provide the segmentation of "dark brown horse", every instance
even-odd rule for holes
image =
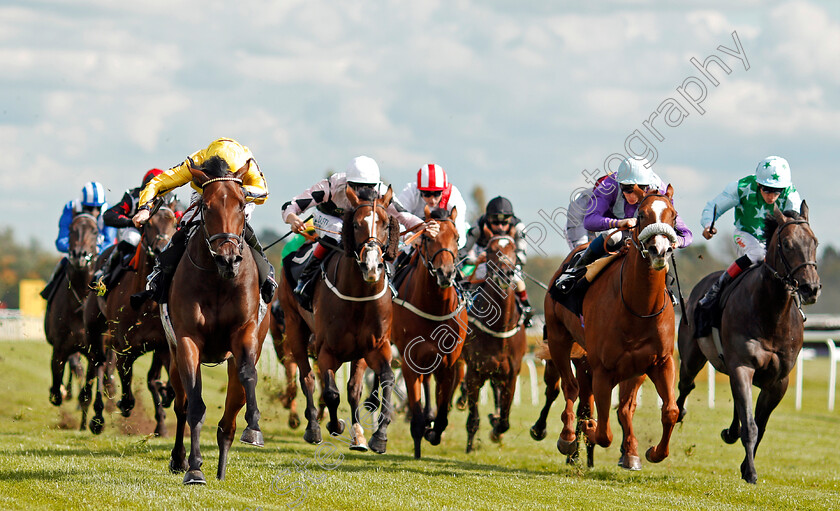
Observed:
[[[85,324],[89,344],[103,346],[99,349],[111,349],[117,354],[116,367],[121,381],[122,397],[116,404],[124,417],[129,417],[136,402],[132,391],[133,365],[137,358],[150,351],[154,351],[153,360],[147,375],[147,386],[152,396],[156,422],[155,435],[161,436],[166,434],[164,407],[171,403],[174,393],[171,386],[162,382],[162,368],[169,370],[170,354],[157,303],[149,300],[137,311],[129,305],[130,296],[145,289],[146,279],[153,269],[156,257],[163,249],[176,230],[175,214],[170,208],[162,207],[155,212],[143,227],[140,241],[130,270],[122,274],[105,297],[92,293],[88,296],[85,313]],[[100,267],[116,247],[110,247],[99,259]]]
[[[92,384],[96,379],[96,364],[92,361],[101,359],[104,364],[104,353],[90,350],[86,340],[83,318],[84,303],[90,289],[88,285],[93,275],[95,263],[98,251],[97,244],[99,233],[96,218],[86,212],[74,216],[69,229],[69,248],[65,271],[59,282],[54,295],[48,303],[45,318],[45,333],[47,340],[53,347],[53,351],[51,364],[53,381],[50,391],[50,402],[58,407],[62,401],[61,389],[65,365],[71,355],[80,351],[88,360],[88,366],[85,385],[79,394],[79,400],[82,416],[80,429],[85,430],[87,426],[87,413],[92,394]],[[102,414],[104,403],[91,421],[90,427],[93,432],[101,431],[101,424],[105,423]]]
[[[171,454],[170,471],[177,472],[186,470],[184,484],[205,484],[199,441],[206,410],[202,395],[201,364],[227,362],[228,384],[223,417],[219,422],[216,436],[220,452],[217,479],[224,479],[229,452],[236,429],[236,418],[240,409],[245,405],[247,426],[241,437],[242,443],[263,446],[256,395],[257,372],[256,366],[269,325],[260,297],[257,266],[243,239],[246,225],[245,211],[246,198],[242,188],[242,179],[251,161],[232,174],[223,160],[213,157],[199,168],[191,168],[193,180],[203,191],[200,205],[201,221],[189,241],[184,256],[177,266],[169,291],[168,304],[161,306],[161,314],[170,316],[173,336],[170,340],[173,356],[170,371],[174,388],[177,423],[176,440]],[[191,430],[191,449],[187,466],[183,438],[187,420]]]
[[[622,401],[618,415],[624,434],[619,464],[626,469],[639,469],[641,465],[637,450],[637,442],[632,430],[632,413],[635,408],[635,396],[630,392],[646,373],[650,377],[663,401],[661,418],[663,427],[660,442],[645,453],[649,462],[659,462],[669,455],[668,445],[677,416],[674,392],[674,310],[666,291],[667,260],[677,241],[674,226],[677,214],[672,204],[673,188],[669,185],[665,195],[650,192],[641,199],[637,212],[637,222],[627,254],[607,267],[590,286],[584,298],[582,318],[556,302],[549,293],[545,299],[547,340],[552,358],[560,373],[562,390],[567,404],[562,415],[563,428],[557,443],[559,452],[569,455],[577,449],[577,436],[573,428],[574,418],[573,406],[579,392],[579,385],[571,370],[570,354],[575,341],[585,349],[592,372],[592,387],[598,419],[584,422],[584,432],[589,442],[605,447],[612,443],[612,434],[609,427],[609,414],[612,388],[625,380],[632,379],[621,387]]]
[[[288,426],[293,429],[297,429],[301,423],[297,408],[297,402],[296,398],[298,391],[296,375],[298,367],[291,350],[285,340],[285,313],[281,306],[277,306],[277,303],[273,303],[269,330],[272,336],[273,345],[279,362],[283,365],[286,377],[286,387],[279,397],[282,406],[289,411]],[[275,300],[279,300],[279,289],[275,294]]]
[[[332,436],[342,435],[346,423],[338,419],[339,394],[334,374],[343,362],[351,362],[347,392],[351,415],[350,448],[356,450],[371,449],[379,453],[385,453],[387,441],[387,428],[393,418],[390,397],[394,383],[394,375],[391,366],[391,347],[390,343],[392,311],[391,295],[384,266],[384,260],[395,258],[400,225],[385,212],[393,196],[390,187],[383,198],[368,196],[360,198],[349,185],[345,191],[353,209],[345,213],[342,236],[343,252],[324,262],[324,278],[318,281],[313,296],[313,314],[300,307],[293,295],[293,285],[284,277],[280,285],[282,306],[286,313],[286,337],[299,368],[301,385],[306,399],[305,417],[308,422],[303,440],[316,445],[322,440],[314,398],[314,375],[309,360],[309,338],[313,333],[322,385],[322,395],[330,413],[327,429]],[[364,370],[369,366],[378,376],[382,386],[381,396],[382,406],[378,419],[378,426],[367,445],[359,415]],[[364,409],[368,428],[375,427],[372,410]]]
[[[491,430],[490,439],[495,442],[500,442],[503,434],[510,428],[509,417],[522,360],[527,348],[525,331],[523,327],[512,284],[516,259],[514,238],[506,235],[493,236],[485,226],[485,235],[489,238],[486,250],[487,277],[479,284],[473,296],[473,302],[469,312],[469,322],[473,325],[470,329],[464,351],[467,364],[466,383],[469,412],[466,427],[468,436],[466,452],[472,452],[474,437],[479,428],[480,420],[478,406],[480,389],[488,379],[491,383],[496,403],[495,413],[490,415]]]
[[[414,458],[421,458],[421,442],[424,436],[433,445],[438,445],[448,422],[448,416],[456,384],[456,363],[460,356],[467,329],[467,315],[465,306],[454,286],[457,274],[458,233],[454,223],[458,213],[454,207],[450,215],[445,209],[435,209],[434,214],[426,207],[426,221],[435,220],[440,224],[440,233],[433,239],[424,234],[412,258],[408,272],[398,290],[399,298],[394,300],[394,342],[400,350],[403,362],[401,366],[407,389],[408,405],[411,412],[411,434],[414,439]],[[426,414],[421,405],[421,386],[428,385],[431,374],[435,377],[437,411],[431,428],[427,428]],[[428,408],[430,399],[427,391],[426,398]]]
[[[804,201],[799,214],[792,212],[781,213],[776,206],[766,225],[767,251],[763,263],[748,271],[727,289],[720,322],[720,330],[708,336],[695,338],[694,325],[687,320],[692,318],[699,300],[719,277],[720,272],[710,274],[695,286],[690,296],[686,316],[681,319],[679,330],[679,347],[681,357],[678,404],[681,418],[685,415],[685,399],[695,385],[693,380],[708,360],[716,370],[729,375],[734,402],[734,416],[731,425],[720,433],[724,441],[731,444],[741,438],[746,454],[740,468],[742,479],[753,484],[757,479],[754,458],[771,413],[785,395],[791,371],[802,347],[804,315],[799,307],[800,303],[812,304],[817,301],[821,287],[816,267],[817,239],[808,222],[808,207]],[[761,388],[754,415],[752,409],[752,385]]]

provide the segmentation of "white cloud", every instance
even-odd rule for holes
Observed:
[[[835,83],[840,83],[840,23],[831,17],[825,9],[803,1],[785,3],[771,12],[771,28],[766,34],[767,42],[773,45],[773,53],[785,60],[796,73],[806,76],[824,77]]]

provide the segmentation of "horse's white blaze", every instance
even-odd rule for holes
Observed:
[[[371,213],[365,220],[368,224],[368,231],[371,237],[375,238],[377,237],[376,228],[376,224],[375,209],[372,208]]]
[[[654,245],[659,253],[667,254],[668,249],[672,246],[670,240],[664,235],[658,235],[654,237]]]
[[[510,242],[508,239],[503,239],[505,238],[501,239],[498,242],[499,247],[502,248],[506,247]]]
[[[651,203],[651,208],[654,212],[656,217],[656,223],[662,223],[662,212],[666,210],[668,206],[664,201],[658,200]]]

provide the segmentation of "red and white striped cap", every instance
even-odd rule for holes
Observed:
[[[446,189],[448,185],[447,176],[442,166],[434,164],[426,164],[418,170],[417,177],[417,181],[418,189],[422,191],[441,191]]]

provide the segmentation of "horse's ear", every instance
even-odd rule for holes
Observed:
[[[674,191],[673,186],[669,183],[666,189],[665,195],[669,200],[673,202],[673,197]]]
[[[457,209],[454,205],[449,215],[449,219],[453,221],[457,218],[457,213],[458,215]]]
[[[809,211],[806,201],[803,200],[801,204],[800,210],[800,214],[803,219],[807,221],[808,221]]]
[[[352,208],[356,208],[360,202],[356,193],[352,186],[348,183],[345,189],[345,193],[347,198],[350,203]]]
[[[428,222],[431,218],[431,210],[429,206],[427,205],[425,205],[424,210],[424,216],[426,221]]]
[[[485,239],[489,239],[493,237],[493,233],[490,230],[487,224],[486,223],[483,227],[483,234],[485,238]]]
[[[389,185],[387,190],[385,194],[381,199],[382,203],[386,207],[391,204],[391,203],[393,196],[393,191],[391,186]]]
[[[194,160],[190,157],[187,158],[188,167],[193,177],[193,181],[200,187],[202,183],[206,182],[209,178],[203,171],[196,166]]]
[[[245,175],[249,169],[251,163],[253,159],[249,159],[244,165],[235,172],[233,177],[234,177],[241,180]]]
[[[777,203],[774,203],[773,209],[773,213],[772,214],[774,219],[775,219],[779,226],[783,225],[785,223],[785,219],[784,215],[780,209],[779,208]]]

